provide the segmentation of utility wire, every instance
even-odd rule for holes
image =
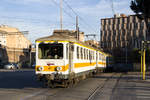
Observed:
[[[93,31],[96,30],[92,27],[90,26],[92,25],[90,25],[80,16],[79,15],[67,2],[68,1],[63,0],[64,2],[71,11],[77,16],[78,16],[81,21],[85,23],[84,24],[88,25],[88,30],[89,28]]]
[[[63,0],[66,5],[67,5],[69,9],[71,9],[73,13],[77,16],[79,16],[69,4],[64,0]]]
[[[74,19],[74,17],[65,10],[63,9],[64,14],[65,13],[70,17]],[[58,6],[60,5],[54,0],[52,0],[55,5]]]
[[[66,5],[75,15],[79,17],[79,19],[83,22],[85,26],[88,26],[86,27],[89,31],[90,28],[92,32],[93,31],[95,30],[93,29],[92,28],[82,17],[78,15],[76,11],[64,0],[63,0]],[[64,9],[63,8],[63,12],[67,14],[67,15],[73,19],[75,19],[75,17],[74,17]],[[52,0],[54,4],[58,6],[59,8],[60,5],[54,0]],[[97,33],[96,31],[95,33]]]

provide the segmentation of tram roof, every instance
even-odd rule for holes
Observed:
[[[101,50],[95,47],[93,47],[83,42],[78,40],[73,36],[66,34],[53,34],[53,35],[45,37],[39,38],[35,41],[68,41],[76,43],[83,45],[92,49],[98,50],[99,51],[107,56],[109,56],[109,54],[104,53],[103,50]],[[66,30],[65,30],[65,31],[69,32]],[[64,31],[63,30],[63,32],[64,32]]]
[[[77,42],[78,40],[73,37],[66,35],[60,35],[62,34],[59,35],[55,34],[57,35],[53,35],[45,37],[40,38],[35,41],[68,41]]]

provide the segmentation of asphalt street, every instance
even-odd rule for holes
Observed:
[[[35,74],[34,70],[26,70],[16,71],[4,70],[0,70],[0,100],[150,100],[150,82],[149,78],[150,74],[147,75],[147,80],[143,81],[142,79],[141,81],[141,77],[140,73],[126,73],[128,74],[122,73],[102,73],[95,76],[81,81],[75,86],[71,88],[67,88],[57,87],[53,89],[49,88],[44,88],[42,83],[37,81],[36,80]]]

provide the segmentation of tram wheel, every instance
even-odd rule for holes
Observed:
[[[47,87],[51,88],[55,88],[55,83],[53,81],[49,80],[48,79],[47,86]]]
[[[73,80],[71,80],[67,83],[69,83],[68,86],[69,88],[73,87],[74,83],[73,84]]]
[[[66,80],[63,82],[64,88],[68,88],[69,84],[68,86],[68,81]]]

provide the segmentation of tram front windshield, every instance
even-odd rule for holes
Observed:
[[[62,43],[54,44],[47,44],[41,43],[43,44],[39,44],[38,53],[38,58],[41,59],[63,59],[63,44]]]

